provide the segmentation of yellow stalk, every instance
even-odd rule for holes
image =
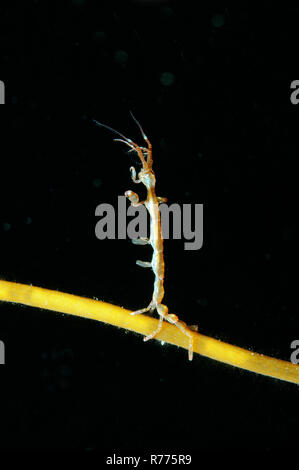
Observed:
[[[69,294],[33,286],[4,281],[0,281],[0,301],[18,303],[40,308],[96,320],[113,325],[145,335],[149,334],[157,328],[158,320],[145,315],[139,315],[131,316],[129,310],[102,301],[98,301]],[[234,346],[198,333],[194,331],[194,352],[212,359],[237,367],[271,377],[294,383],[299,384],[299,366],[286,361],[280,360]],[[174,325],[164,322],[162,330],[155,339],[188,349],[188,338]]]

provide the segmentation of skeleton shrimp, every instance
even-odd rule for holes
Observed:
[[[164,319],[179,328],[189,339],[189,351],[188,355],[190,362],[193,357],[193,339],[192,330],[197,330],[196,326],[189,327],[174,314],[168,312],[168,307],[162,303],[164,295],[164,274],[165,268],[163,250],[163,242],[159,204],[166,201],[166,198],[156,196],[155,185],[156,187],[156,178],[153,169],[152,145],[143,130],[140,124],[131,113],[132,117],[139,128],[147,147],[141,147],[117,131],[106,125],[94,120],[97,125],[102,126],[117,134],[120,138],[113,140],[118,141],[126,144],[131,150],[137,154],[142,164],[142,168],[137,175],[134,167],[130,168],[132,181],[137,184],[143,183],[147,190],[147,198],[143,201],[139,201],[139,196],[134,192],[130,190],[126,191],[125,195],[130,201],[134,208],[144,204],[150,215],[150,238],[141,238],[132,240],[133,243],[141,245],[150,244],[153,249],[152,261],[143,261],[137,260],[136,264],[142,267],[148,268],[152,268],[155,276],[154,287],[152,299],[148,306],[130,313],[135,315],[156,310],[159,316],[159,322],[157,328],[150,334],[144,338],[144,342],[154,338],[161,331]]]

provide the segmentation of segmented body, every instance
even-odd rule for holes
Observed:
[[[152,268],[155,276],[153,295],[150,304],[146,307],[130,313],[133,315],[144,313],[148,311],[153,311],[156,309],[160,317],[158,327],[149,335],[144,338],[144,342],[156,336],[160,331],[164,320],[177,326],[189,339],[189,360],[192,360],[193,354],[193,342],[192,329],[197,331],[197,327],[189,327],[175,315],[168,312],[168,307],[162,303],[164,296],[164,274],[165,268],[163,250],[163,242],[159,204],[166,201],[166,198],[157,197],[155,189],[156,181],[155,175],[152,166],[153,162],[152,155],[152,146],[139,123],[132,114],[133,118],[139,127],[144,139],[147,144],[147,148],[141,147],[118,132],[108,126],[99,123],[95,121],[98,125],[105,127],[117,133],[121,138],[116,140],[125,143],[133,151],[138,155],[143,167],[139,172],[137,179],[135,167],[131,167],[131,174],[133,182],[138,184],[143,183],[147,190],[147,197],[145,201],[140,202],[139,197],[135,192],[128,190],[125,194],[133,206],[137,207],[144,204],[150,215],[150,238],[132,240],[136,244],[151,244],[153,250],[153,254],[151,262],[137,260],[136,262],[139,266]]]
[[[165,268],[163,250],[163,240],[161,226],[161,220],[159,208],[159,203],[157,198],[155,194],[155,190],[152,188],[149,192],[148,198],[145,202],[145,205],[150,215],[150,243],[153,249],[152,264],[152,269],[155,275],[154,289],[153,294],[153,298],[152,300],[155,305],[161,304],[162,300],[164,296],[164,276]]]

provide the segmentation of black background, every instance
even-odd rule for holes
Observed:
[[[98,240],[95,236],[95,207],[102,202],[116,204],[117,197],[129,189],[145,194],[130,181],[129,167],[139,162],[107,131],[92,124],[94,117],[141,143],[140,135],[128,111],[133,110],[153,144],[158,196],[166,196],[170,203],[204,203],[204,247],[197,251],[184,251],[184,240],[165,241],[166,287],[165,303],[186,322],[199,325],[199,332],[261,353],[289,360],[291,342],[298,337],[298,309],[297,286],[293,272],[298,265],[297,240],[297,121],[298,110],[290,101],[290,83],[299,77],[296,55],[298,7],[275,7],[269,2],[256,6],[225,6],[211,2],[195,10],[192,2],[135,1],[107,2],[75,0],[62,2],[48,1],[1,1],[0,78],[6,85],[6,106],[1,107],[0,220],[0,278],[100,299],[136,310],[148,304],[152,294],[153,273],[135,266],[135,259],[150,259],[149,247],[134,246],[127,240]],[[0,303],[0,338],[6,345],[6,365],[1,367],[1,447],[21,449],[47,448],[104,449],[107,454],[128,450],[168,449],[174,453],[204,449],[268,449],[296,446],[298,427],[298,386],[233,368],[198,356],[189,364],[186,351],[154,341],[144,344],[140,336],[100,323],[18,305]]]

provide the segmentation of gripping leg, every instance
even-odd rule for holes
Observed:
[[[155,306],[152,302],[148,305],[149,306],[142,309],[132,312],[131,311],[131,315],[135,315],[144,313],[148,311],[152,312],[155,308]]]
[[[137,260],[136,263],[138,266],[146,268],[150,268],[152,267],[152,263],[147,261],[143,261]]]
[[[168,307],[162,304],[158,304],[160,305],[157,305],[157,310],[160,316],[161,317],[168,321],[169,323],[173,324],[179,328],[189,339],[189,348],[188,357],[191,362],[193,358],[193,337],[191,329],[183,322],[179,320],[179,319],[176,315],[168,313]]]
[[[137,207],[143,205],[145,201],[139,201],[139,196],[134,192],[130,190],[128,190],[125,192],[125,196],[130,200],[131,204],[133,207]]]
[[[157,329],[152,332],[152,333],[142,339],[145,341],[147,341],[153,338],[161,331],[163,323],[163,316],[160,316],[159,323]]]
[[[150,243],[150,240],[148,238],[144,238],[140,237],[142,238],[133,239],[131,240],[133,244],[140,245],[145,245]]]

